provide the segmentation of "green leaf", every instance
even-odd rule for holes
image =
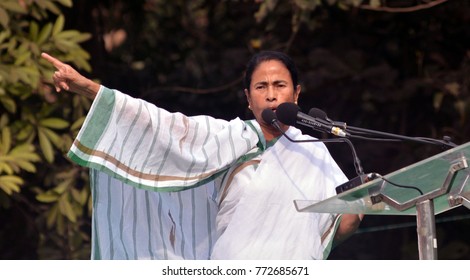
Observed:
[[[88,192],[86,188],[84,188],[80,191],[76,189],[72,189],[72,195],[76,202],[77,201],[82,207],[86,205],[87,200],[88,196]]]
[[[7,175],[3,176],[0,176],[0,189],[1,189],[10,196],[13,192],[20,192],[20,187],[24,182],[20,177],[11,175]]]
[[[20,81],[24,82],[26,84],[31,85],[33,84],[32,81],[31,77],[27,74],[24,70],[25,67],[19,67],[14,71],[17,76],[17,79]],[[13,71],[12,72],[13,74]]]
[[[33,41],[37,41],[38,36],[39,28],[38,24],[36,22],[32,21],[30,25],[30,29],[29,31],[31,40]]]
[[[87,117],[83,116],[78,119],[72,124],[70,129],[73,131],[78,130],[81,128],[86,118]]]
[[[4,39],[8,39],[11,35],[11,32],[8,30],[0,32],[0,43],[4,42],[6,40]]]
[[[8,96],[1,96],[0,98],[0,102],[5,108],[8,112],[12,113],[16,113],[17,108],[16,103],[13,99]]]
[[[0,172],[1,172],[5,173],[9,175],[13,175],[14,174],[14,170],[13,169],[10,165],[5,162],[0,161]]]
[[[71,191],[72,198],[80,204],[81,204],[81,196],[79,190],[72,188]]]
[[[78,34],[79,35],[72,37],[74,38],[71,38],[74,42],[79,43],[81,43],[87,41],[92,37],[90,33],[82,33]]]
[[[42,28],[38,36],[37,43],[39,45],[43,44],[50,36],[53,28],[52,23],[48,23]]]
[[[16,163],[20,168],[28,172],[35,173],[36,171],[36,166],[30,162],[21,160],[18,160]]]
[[[81,35],[79,31],[75,30],[66,30],[56,34],[55,38],[56,37],[58,39],[66,39],[70,40]]]
[[[32,125],[28,124],[21,128],[17,135],[16,134],[17,140],[23,141],[24,140],[31,136],[35,131]]]
[[[30,144],[25,143],[25,144],[18,145],[13,148],[10,153],[10,156],[17,158],[22,158],[20,159],[28,160],[33,162],[38,161],[40,160],[39,156],[34,152],[35,150],[34,146]]]
[[[61,14],[61,12],[59,8],[54,3],[50,1],[46,1],[48,2],[45,2],[45,7],[52,12],[57,15]]]
[[[32,163],[40,160],[39,156],[34,152],[34,146],[30,144],[22,144],[13,148],[8,155],[3,157],[4,161],[8,163],[10,168],[17,172],[21,169],[30,172],[36,172],[36,166]]]
[[[14,147],[10,153],[10,155],[17,157],[27,158],[31,158],[32,159],[36,158],[33,153],[35,149],[33,145],[26,143],[25,144],[21,144]]]
[[[75,43],[70,41],[66,39],[61,39],[59,40],[55,40],[55,47],[61,51],[66,52],[70,51],[70,49],[72,49],[76,47],[76,45]]]
[[[8,124],[9,120],[8,115],[5,113],[1,115],[0,118],[0,128],[2,128]]]
[[[72,0],[57,0],[59,3],[66,7],[70,7],[69,8],[73,6],[73,4]]]
[[[10,151],[11,147],[12,136],[11,135],[10,129],[9,127],[5,127],[1,130],[0,147],[0,156],[1,154],[6,155]]]
[[[60,196],[57,194],[53,192],[46,192],[44,193],[38,194],[36,197],[37,200],[41,202],[46,203],[56,202],[59,198]]]
[[[42,152],[47,162],[52,163],[54,160],[54,151],[51,143],[49,139],[41,128],[39,128],[38,132],[39,142]]]
[[[10,19],[8,14],[4,9],[0,7],[0,24],[6,29],[8,29],[8,27]]]
[[[52,36],[55,36],[62,31],[64,27],[65,19],[63,15],[59,15],[55,23],[54,24],[52,32]]]
[[[28,52],[21,53],[16,59],[14,63],[14,65],[18,66],[24,63],[25,61],[30,59],[31,57],[31,52],[27,51]]]
[[[73,178],[68,178],[70,179],[65,180],[55,187],[54,190],[56,193],[61,194],[65,193],[72,185],[72,184],[74,180]]]
[[[72,146],[73,142],[74,141],[70,135],[64,134],[61,139],[62,141],[62,150],[63,148],[65,152],[66,149],[68,149]]]
[[[5,1],[3,0],[0,4],[0,6],[4,7],[7,10],[14,12],[23,14],[27,12],[25,8],[19,4],[19,1]]]
[[[18,42],[17,38],[13,38],[15,37],[11,38],[10,39],[7,43],[6,43],[4,47],[9,51],[7,52],[14,52],[17,47],[17,42]]]
[[[79,68],[83,69],[88,72],[91,72],[91,67],[88,62],[80,57],[76,57],[75,59],[75,63]]]
[[[42,131],[47,137],[57,148],[62,149],[63,145],[62,145],[63,143],[61,137],[56,133],[48,128],[42,127],[41,129]]]
[[[31,67],[18,67],[15,71],[18,76],[19,80],[20,80],[32,87],[36,87],[38,80],[39,82],[39,72],[37,68],[33,66],[29,66]]]
[[[43,119],[39,121],[39,124],[42,126],[55,129],[64,129],[68,127],[69,125],[70,124],[66,121],[62,119],[58,118],[46,118],[48,119]]]
[[[58,204],[55,204],[49,211],[47,214],[47,223],[46,221],[47,226],[49,229],[53,227],[56,223],[58,216],[59,213]]]
[[[60,213],[67,217],[71,222],[76,222],[76,215],[69,201],[68,200],[68,196],[64,195],[59,199],[59,207]]]

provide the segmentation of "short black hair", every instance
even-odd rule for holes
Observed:
[[[293,84],[294,90],[295,90],[298,84],[298,74],[296,66],[293,60],[289,56],[282,52],[276,51],[261,51],[253,56],[249,61],[246,67],[244,81],[245,88],[249,91],[253,73],[259,65],[263,62],[272,60],[276,60],[284,64],[290,73]]]

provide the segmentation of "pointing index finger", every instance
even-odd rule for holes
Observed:
[[[43,58],[50,62],[53,66],[59,70],[62,68],[63,68],[64,64],[59,60],[46,53],[42,53],[41,56]]]

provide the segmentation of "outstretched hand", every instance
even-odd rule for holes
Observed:
[[[61,92],[63,90],[72,92],[80,94],[90,98],[94,98],[99,90],[100,85],[85,77],[78,73],[74,68],[69,65],[64,63],[56,58],[46,53],[42,53],[41,56],[46,60],[52,64],[56,69],[53,75],[54,86],[55,86],[57,92]]]

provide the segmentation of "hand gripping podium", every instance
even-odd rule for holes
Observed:
[[[470,142],[468,142],[384,176],[375,179],[359,186],[322,201],[304,200],[295,200],[294,204],[298,212],[337,213],[365,214],[374,215],[416,215],[417,221],[418,246],[420,259],[437,259],[437,243],[435,225],[435,215],[439,214],[462,205],[470,209],[470,170],[469,166],[470,154]],[[396,186],[397,185],[405,186],[405,188]]]

